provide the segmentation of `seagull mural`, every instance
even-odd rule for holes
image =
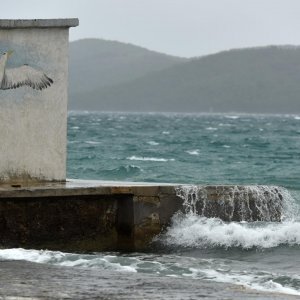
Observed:
[[[6,68],[6,64],[8,60],[13,53],[11,49],[10,51],[5,52],[1,55],[0,60],[0,89],[5,90],[10,89],[14,89],[18,88],[22,86],[28,86],[36,90],[41,90],[45,89],[53,84],[53,80],[50,78],[43,72],[27,65],[26,64],[19,67],[13,68]]]

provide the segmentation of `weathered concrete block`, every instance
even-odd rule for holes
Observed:
[[[143,196],[147,197],[150,196],[154,196],[158,195],[160,191],[159,186],[152,185],[154,186],[137,186],[133,188],[134,194],[138,196]]]
[[[153,237],[157,235],[169,225],[172,217],[174,213],[182,209],[183,200],[179,197],[175,195],[165,194],[160,194],[156,196],[135,196],[133,201],[134,217],[134,248],[137,250],[143,250],[150,246]]]
[[[111,186],[111,190],[110,193],[113,194],[133,194],[133,192],[132,187],[126,186],[114,186],[112,188]]]
[[[193,213],[206,217],[215,217],[227,221],[281,221],[285,194],[284,190],[277,187],[253,186],[170,186],[131,184],[111,183],[96,182],[87,185],[82,182],[77,184],[47,183],[28,188],[24,187],[16,188],[9,186],[0,188],[0,247],[18,247],[82,252],[110,250],[118,250],[135,251],[148,249],[154,236],[162,232],[170,223],[173,215],[177,212]]]
[[[0,148],[0,182],[19,182],[49,180],[66,180],[66,137],[67,115],[68,85],[68,35],[69,27],[78,26],[78,19],[59,19],[57,20],[0,20],[0,137],[1,141]]]
[[[0,204],[0,245],[7,247],[44,248],[56,250],[75,251],[96,251],[96,249],[110,249],[117,248],[118,240],[118,235],[116,226],[118,210],[117,204],[118,198],[91,196],[81,196],[80,198],[76,197],[49,197],[41,199],[35,198],[1,199]]]

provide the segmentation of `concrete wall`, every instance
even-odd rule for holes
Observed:
[[[66,140],[68,85],[68,34],[70,26],[77,26],[78,19],[69,19],[65,20],[0,20],[0,48],[1,54],[9,50],[14,51],[6,63],[6,69],[19,67],[26,64],[45,74],[54,81],[52,85],[38,91],[26,85],[13,89],[0,89],[0,182],[7,181],[50,180],[65,180],[66,174]]]
[[[285,191],[277,187],[253,186],[190,186],[156,185],[132,183],[110,183],[96,182],[89,184],[82,182],[74,185],[54,183],[50,185],[44,185],[15,188],[9,187],[0,187],[0,248],[17,247],[82,252],[127,250],[126,251],[148,250],[156,245],[150,243],[154,237],[164,230],[170,223],[174,214],[180,211],[187,213],[192,211],[190,205],[194,213],[207,217],[219,218],[225,221],[280,221],[282,213]]]
[[[17,247],[56,250],[71,252],[120,251],[144,250],[148,249],[153,237],[160,233],[169,223],[173,214],[182,208],[182,199],[177,197],[173,186],[122,186],[114,185],[69,188],[58,184],[51,186],[33,186],[14,189],[10,187],[0,189],[0,248],[10,248]]]

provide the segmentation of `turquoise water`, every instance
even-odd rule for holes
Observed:
[[[259,184],[278,185],[297,190],[300,186],[300,116],[237,115],[231,114],[226,115],[168,114],[79,113],[73,113],[69,114],[68,147],[68,178],[163,182],[195,184]]]
[[[68,163],[67,172],[69,178],[135,181],[168,182],[190,185],[201,184],[215,184],[276,185],[284,187],[284,218],[282,222],[224,222],[218,219],[208,219],[190,212],[175,215],[169,228],[154,240],[155,251],[147,253],[108,253],[80,254],[18,249],[8,249],[0,250],[0,260],[19,259],[37,263],[58,265],[63,268],[90,268],[125,273],[130,282],[130,273],[134,273],[147,282],[143,275],[148,274],[159,277],[162,284],[166,278],[174,280],[187,279],[199,281],[209,281],[231,283],[262,291],[269,291],[300,296],[300,219],[299,215],[300,191],[300,116],[292,115],[267,115],[155,114],[95,113],[84,113],[70,112],[68,120]],[[232,299],[236,299],[233,292]]]

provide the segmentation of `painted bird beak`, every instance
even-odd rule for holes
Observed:
[[[9,50],[7,53],[8,58],[12,55],[14,51],[13,50]]]

